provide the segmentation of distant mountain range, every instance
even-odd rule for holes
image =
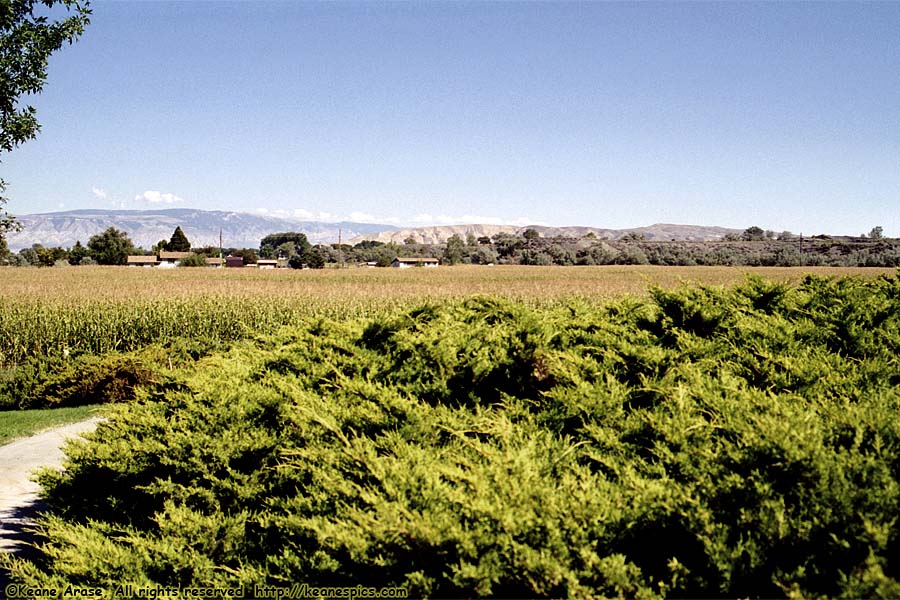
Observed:
[[[518,235],[530,228],[535,230],[544,238],[560,236],[579,238],[593,233],[595,237],[616,240],[631,234],[642,235],[646,241],[711,241],[723,239],[727,234],[740,234],[744,230],[710,226],[662,224],[626,229],[609,229],[577,226],[565,227],[485,225],[467,225],[438,226],[382,231],[375,234],[367,233],[349,240],[352,245],[364,240],[370,240],[402,244],[408,239],[413,239],[416,243],[431,244],[443,243],[453,235],[458,235],[465,240],[468,235],[479,237],[490,237],[502,233]]]
[[[37,243],[47,246],[71,247],[78,241],[85,245],[91,236],[113,227],[126,232],[135,245],[148,249],[163,239],[168,240],[177,226],[181,227],[193,246],[219,245],[220,229],[224,247],[258,247],[262,238],[275,232],[296,231],[306,234],[311,243],[333,243],[338,241],[339,229],[344,242],[354,244],[367,240],[402,244],[410,237],[418,243],[440,244],[456,233],[464,239],[470,234],[476,237],[491,237],[499,233],[520,234],[529,227],[472,224],[399,229],[388,225],[350,222],[335,223],[297,220],[237,212],[184,209],[152,210],[99,210],[87,209],[51,213],[16,215],[24,227],[22,231],[8,236],[9,247],[15,251]],[[582,237],[592,233],[598,238],[619,239],[631,233],[638,234],[650,241],[712,241],[743,230],[703,226],[657,224],[652,226],[627,229],[609,229],[577,226],[567,227],[530,226],[543,237]]]
[[[220,229],[224,247],[258,247],[262,238],[273,233],[288,231],[303,232],[312,243],[328,243],[337,242],[340,229],[343,241],[361,235],[380,233],[394,228],[387,225],[346,222],[333,223],[295,220],[237,212],[211,211],[188,209],[146,210],[94,210],[88,209],[51,213],[15,215],[24,227],[22,231],[8,236],[8,246],[15,251],[38,243],[48,247],[71,247],[79,240],[86,245],[90,237],[111,227],[125,231],[136,246],[148,249],[163,239],[168,240],[176,227],[180,226],[193,246],[219,245]]]

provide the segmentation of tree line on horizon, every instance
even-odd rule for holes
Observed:
[[[531,227],[520,234],[500,233],[493,236],[453,235],[446,242],[437,244],[420,243],[410,236],[401,244],[368,240],[354,244],[311,244],[303,232],[282,232],[264,236],[258,248],[223,248],[212,246],[193,247],[179,225],[168,240],[161,240],[149,250],[134,246],[127,233],[112,227],[90,238],[85,246],[79,240],[72,248],[47,247],[37,244],[14,253],[0,245],[0,264],[20,266],[92,265],[124,265],[129,255],[156,255],[165,251],[193,253],[180,261],[179,266],[205,266],[207,257],[240,256],[245,264],[254,264],[260,259],[280,259],[292,268],[320,268],[350,265],[389,266],[396,257],[439,258],[444,265],[469,264],[499,264],[547,266],[606,265],[730,266],[859,266],[900,267],[900,240],[884,237],[880,225],[860,237],[852,238],[820,235],[807,238],[785,231],[777,234],[754,226],[716,241],[651,241],[634,232],[614,241],[591,234],[581,237],[543,237]]]

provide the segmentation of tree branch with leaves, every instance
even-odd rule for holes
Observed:
[[[35,138],[40,128],[33,105],[21,104],[21,97],[40,93],[46,81],[49,56],[67,43],[71,44],[78,39],[88,24],[91,13],[88,0],[0,0],[0,153],[9,152],[22,143]],[[2,209],[8,199],[2,196],[8,184],[0,178],[0,247],[5,247],[5,234],[21,230],[21,225]]]

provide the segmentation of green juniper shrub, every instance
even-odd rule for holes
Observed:
[[[163,381],[164,375],[175,367],[190,363],[224,346],[222,342],[177,338],[166,343],[150,345],[140,350],[124,353],[111,353],[100,356],[85,354],[69,357],[57,356],[32,358],[20,365],[4,370],[0,380],[0,409],[30,409],[134,401],[137,387]]]
[[[70,360],[56,359],[32,360],[13,369],[5,380],[0,382],[0,395],[4,398],[8,408],[28,409],[47,408],[128,401],[134,399],[136,387],[151,382],[154,377],[153,368],[136,356],[115,354],[102,357],[83,355]]]
[[[900,402],[897,323],[900,277],[871,281],[809,278],[795,288],[753,279],[734,289],[655,291],[649,300],[624,299],[599,309],[577,299],[560,309],[540,310],[488,297],[434,304],[369,321],[310,321],[209,356],[138,392],[136,402],[119,406],[88,443],[70,446],[68,469],[41,475],[52,512],[42,520],[43,554],[39,562],[3,558],[15,580],[31,585],[286,585],[300,580],[324,586],[400,586],[421,597],[897,597],[900,593]]]

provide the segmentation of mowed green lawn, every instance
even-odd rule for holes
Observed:
[[[0,411],[0,445],[6,444],[17,439],[32,435],[44,430],[84,420],[98,414],[98,406],[82,406],[78,407],[51,409]]]

